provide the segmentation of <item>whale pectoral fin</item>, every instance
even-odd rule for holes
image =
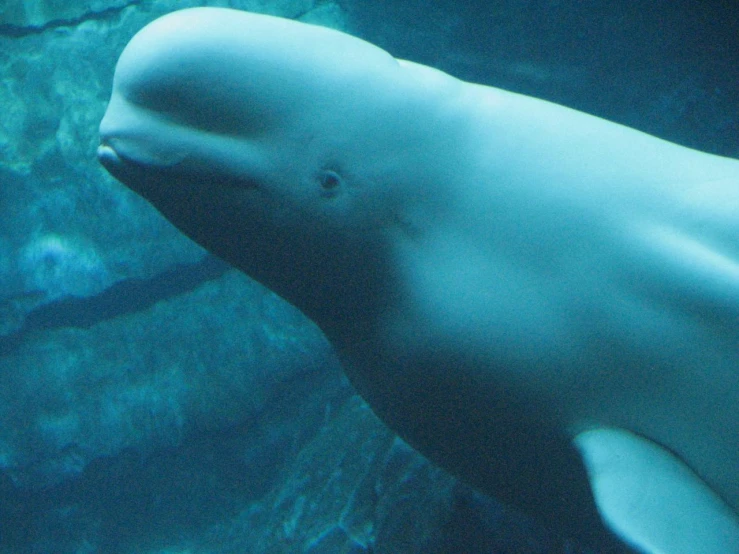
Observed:
[[[575,444],[583,457],[597,506],[606,525],[627,544],[646,554],[739,554],[739,518],[729,506],[679,458],[658,444],[623,429],[600,428],[583,432],[575,437]]]

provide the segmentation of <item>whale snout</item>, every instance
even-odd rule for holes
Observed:
[[[168,159],[150,144],[134,136],[130,137],[108,130],[103,131],[101,125],[100,142],[96,150],[96,156],[99,162],[110,175],[123,184],[140,194],[149,189],[158,181],[162,171],[169,169],[182,157]]]
[[[122,160],[114,148],[104,142],[101,141],[101,144],[97,147],[96,155],[99,162],[106,170],[112,173],[122,164]]]
[[[127,164],[127,161],[120,151],[120,138],[124,130],[117,124],[115,115],[116,107],[113,102],[111,102],[99,126],[99,144],[96,151],[96,156],[99,162],[110,174],[121,182],[126,183],[125,174],[127,173],[124,168]]]
[[[96,156],[100,164],[104,167],[107,172],[119,181],[128,185],[131,177],[131,167],[126,167],[131,165],[122,158],[113,146],[106,141],[102,139],[96,151]]]
[[[139,164],[134,160],[130,160],[124,156],[120,155],[114,146],[102,140],[96,151],[96,155],[99,162],[111,176],[131,189],[141,194],[151,186],[143,186],[144,183],[153,181],[153,176],[150,171],[147,171],[146,167]]]

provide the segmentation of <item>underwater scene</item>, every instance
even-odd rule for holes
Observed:
[[[739,554],[739,5],[728,1],[390,0],[0,0],[0,554]]]

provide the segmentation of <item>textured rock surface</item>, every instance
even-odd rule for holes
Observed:
[[[185,0],[181,1],[163,0],[148,2],[140,0],[5,0],[0,6],[0,34],[15,36],[36,33],[49,28],[76,25],[87,20],[105,20],[109,15],[114,14],[128,7],[139,9],[143,12],[164,10],[168,11],[201,5],[228,7],[266,13],[271,13],[288,17],[300,17],[313,12],[309,17],[314,17],[323,22],[335,24],[336,20],[326,19],[326,14],[314,13],[327,8],[335,15],[335,8],[332,1],[300,0],[215,0],[205,1]]]
[[[91,461],[104,456],[115,456],[128,448],[144,453],[164,447],[177,446],[187,435],[231,427],[264,411],[276,392],[304,374],[338,368],[324,339],[315,328],[295,310],[233,270],[222,277],[199,286],[195,291],[159,302],[139,312],[100,322],[85,328],[67,327],[30,332],[13,346],[7,346],[0,360],[0,467],[16,484],[39,488],[79,475]]]
[[[5,0],[0,7],[0,25],[11,26],[18,28],[42,27],[52,22],[74,22],[108,10],[119,9],[127,5],[140,3],[140,0],[95,0],[91,1],[69,0]]]
[[[179,443],[168,448],[152,447],[145,451],[130,449],[117,455],[96,460],[77,478],[62,485],[39,490],[19,489],[0,479],[0,553],[99,552],[103,553],[184,552],[189,545],[204,543],[204,552],[220,552],[219,542],[202,540],[203,536],[215,537],[214,530],[220,528],[223,541],[237,536],[228,534],[231,520],[244,510],[261,506],[260,500],[285,478],[286,470],[305,445],[330,422],[351,395],[351,391],[335,370],[308,372],[273,388],[274,394],[259,412],[245,413],[240,423],[233,425],[213,425],[205,432],[185,434]],[[269,532],[265,529],[251,529],[250,535]],[[378,423],[376,430],[388,434]]]
[[[342,553],[361,552],[418,554],[432,552],[440,542],[441,528],[451,510],[451,496],[454,480],[421,458],[383,427],[365,404],[358,397],[352,397],[299,454],[267,497],[235,518],[227,528],[219,527],[206,536],[203,543],[220,544],[223,552],[248,552],[256,554]]]

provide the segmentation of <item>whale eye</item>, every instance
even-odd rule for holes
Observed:
[[[341,184],[341,178],[336,172],[332,171],[324,171],[320,176],[320,184],[324,192],[330,195],[334,195]]]

